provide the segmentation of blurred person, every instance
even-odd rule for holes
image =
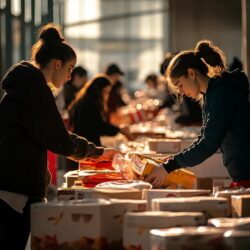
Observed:
[[[65,127],[57,108],[55,102],[50,86],[58,88],[64,83],[70,79],[72,71],[76,63],[76,55],[71,46],[66,43],[60,32],[58,27],[52,24],[49,24],[41,28],[39,41],[33,45],[31,62],[23,61],[12,66],[7,72],[3,78],[1,84],[6,93],[1,100],[0,105],[0,214],[0,249],[16,249],[20,250],[25,248],[30,232],[30,207],[32,203],[41,201],[47,196],[47,188],[50,181],[50,175],[47,165],[47,150],[64,155],[78,161],[87,157],[93,158],[102,157],[102,159],[110,159],[116,151],[111,149],[105,149],[101,147],[97,147],[94,143],[88,141],[84,138],[68,132]]]
[[[155,98],[160,100],[163,101],[167,98],[167,90],[164,84],[161,80],[161,79],[158,75],[154,74],[150,74],[148,75],[147,75],[144,81],[146,83],[147,87],[146,91],[148,96],[149,97],[155,99]]]
[[[167,69],[166,76],[168,80],[168,85],[173,92],[182,96],[188,96],[200,102],[202,106],[203,114],[203,124],[200,135],[197,140],[193,142],[191,146],[182,152],[172,156],[161,165],[151,172],[146,180],[152,183],[156,187],[160,187],[164,181],[167,174],[177,169],[185,167],[192,167],[199,164],[207,159],[219,149],[221,150],[224,164],[232,180],[231,187],[250,187],[250,168],[245,164],[249,161],[250,149],[250,136],[249,132],[250,122],[250,104],[248,99],[249,89],[249,82],[247,77],[244,72],[237,70],[231,72],[226,70],[226,58],[222,50],[210,41],[205,40],[197,43],[195,49],[181,52],[172,59]]]
[[[80,90],[75,99],[72,103],[69,108],[70,118],[70,122],[73,128],[73,132],[79,135],[83,136],[96,145],[101,147],[100,137],[105,135],[110,136],[115,136],[119,132],[130,138],[130,136],[127,128],[120,128],[109,123],[106,119],[105,113],[109,110],[107,104],[111,87],[111,82],[109,78],[104,74],[97,74],[94,78],[87,82],[85,86]],[[68,166],[72,169],[75,169],[76,165],[73,163]]]
[[[87,81],[88,79],[87,70],[85,69],[81,66],[78,66],[74,68],[71,74],[71,79],[64,85],[63,92],[65,104],[65,109],[68,109],[69,106],[72,101],[74,100],[77,93],[84,85]]]
[[[121,70],[117,64],[116,64],[113,63],[108,65],[105,71],[105,73],[109,78],[111,82],[112,87],[110,93],[108,101],[109,116],[111,113],[115,113],[120,107],[128,105],[124,99],[124,96],[128,97],[128,93],[127,93],[121,80],[122,76],[124,76],[124,72]]]

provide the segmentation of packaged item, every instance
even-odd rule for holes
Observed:
[[[90,171],[82,171],[79,173],[79,177],[80,175],[82,179],[82,183],[83,187],[94,187],[98,184],[105,182],[112,181],[116,181],[125,180],[123,176],[119,171],[105,170],[94,171],[88,170]]]
[[[228,212],[228,203],[226,198],[218,197],[219,198],[211,197],[189,197],[181,198],[177,197],[179,198],[163,198],[153,199],[152,202],[152,210],[163,211],[196,212],[203,212],[206,216],[208,218],[222,217],[226,217]]]
[[[150,139],[149,141],[148,139],[149,150],[154,151],[155,151],[158,153],[176,153],[180,151],[180,139]]]
[[[201,213],[184,213],[172,212],[150,211],[146,212],[132,213],[126,213],[124,220],[123,243],[123,247],[128,250],[132,249],[149,250],[150,248],[150,237],[149,230],[155,228],[168,228],[176,226],[197,226],[205,224],[205,216]]]
[[[104,189],[90,188],[78,187],[74,188],[59,188],[57,193],[57,197],[59,201],[65,201],[82,199],[97,198],[101,198],[108,199],[112,198],[121,199],[141,199],[142,197],[142,191],[137,189]]]
[[[126,212],[145,212],[147,209],[147,201],[145,200],[140,200],[124,199],[110,199],[108,200],[112,203],[121,203],[125,204],[126,208]]]
[[[124,156],[118,155],[114,157],[113,164],[114,169],[119,169],[125,178],[129,179],[133,179],[144,178],[156,167],[158,167],[161,161],[153,159],[149,157],[143,155],[137,154],[128,154]],[[166,175],[166,179],[163,187],[174,188],[187,188],[189,189],[194,187],[196,182],[196,178],[194,174],[190,171],[185,169],[178,169]]]
[[[214,218],[208,220],[208,224],[213,226],[217,228],[229,229],[246,230],[250,230],[250,218]]]
[[[85,201],[70,202],[64,203],[60,202],[54,203],[36,203],[32,205],[31,212],[31,249],[47,250],[48,249],[94,249],[98,250],[111,249],[120,249],[122,244],[122,223],[124,212],[124,204],[114,203],[102,200],[87,200]]]
[[[112,161],[105,161],[101,160],[101,161],[97,159],[84,159],[86,160],[81,160],[79,164],[79,168],[80,172],[82,170],[114,170],[112,166]]]
[[[241,230],[233,229],[224,233],[224,235],[225,249],[236,250],[249,250],[250,246],[250,230]]]
[[[146,189],[151,189],[152,187],[152,185],[146,182],[138,180],[122,180],[120,181],[116,181],[104,182],[97,185],[96,188],[121,189],[137,189],[141,190]]]
[[[151,245],[151,249],[156,250],[154,249],[161,250],[188,250],[186,249],[199,250],[201,249],[206,250],[213,250],[224,249],[224,245],[223,236],[224,230],[215,228],[207,227],[185,227],[181,228],[177,226],[176,228],[164,229],[161,230],[157,229],[153,229],[150,231]]]
[[[162,198],[181,197],[185,197],[204,196],[209,196],[211,192],[210,190],[206,190],[188,189],[154,189],[150,190],[143,190],[142,197],[142,199],[144,199],[148,201],[148,210],[151,210],[151,204],[153,199],[158,198]]]
[[[250,196],[249,194],[247,195],[235,195],[231,196],[231,201],[232,217],[250,217]]]
[[[221,191],[219,191],[215,193],[215,197],[223,197],[227,199],[228,201],[228,208],[229,206],[228,212],[228,216],[231,216],[232,214],[232,209],[231,204],[232,206],[231,197],[231,196],[236,195],[250,194],[250,189],[241,188],[238,188],[234,189],[229,189]]]

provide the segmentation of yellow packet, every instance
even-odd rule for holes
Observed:
[[[190,189],[194,188],[196,181],[196,177],[194,173],[193,172],[186,169],[178,169],[166,175],[164,186],[171,188],[183,188]],[[130,154],[132,171],[133,170],[138,176],[145,177],[151,173],[154,168],[158,166],[161,162],[162,161],[152,159],[152,158],[138,154]]]

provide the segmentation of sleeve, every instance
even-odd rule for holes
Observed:
[[[58,110],[56,106],[55,101],[52,94],[45,92],[45,93],[41,91],[40,95],[36,96],[38,100],[34,103],[31,103],[27,101],[19,100],[18,104],[18,108],[20,111],[19,116],[19,120],[21,124],[29,135],[42,146],[55,153],[60,154],[71,157],[77,159],[88,157],[95,157],[100,155],[104,152],[102,147],[97,147],[92,143],[86,140],[85,138],[69,133],[66,128]]]
[[[177,154],[171,159],[163,164],[167,172],[170,172],[182,167],[192,167],[202,162],[208,158],[218,150],[222,143],[233,119],[234,115],[237,105],[235,95],[235,93],[232,88],[225,85],[217,86],[211,98],[209,111],[207,115],[205,123],[202,128],[201,134],[197,140],[187,149],[182,152]]]

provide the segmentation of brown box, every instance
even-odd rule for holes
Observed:
[[[195,188],[198,189],[204,189],[212,191],[213,189],[213,179],[209,177],[202,177],[204,178],[200,177],[202,178],[197,178],[196,180],[196,184]]]
[[[231,203],[232,213],[232,217],[250,217],[250,195],[237,195],[235,196],[231,196]]]

